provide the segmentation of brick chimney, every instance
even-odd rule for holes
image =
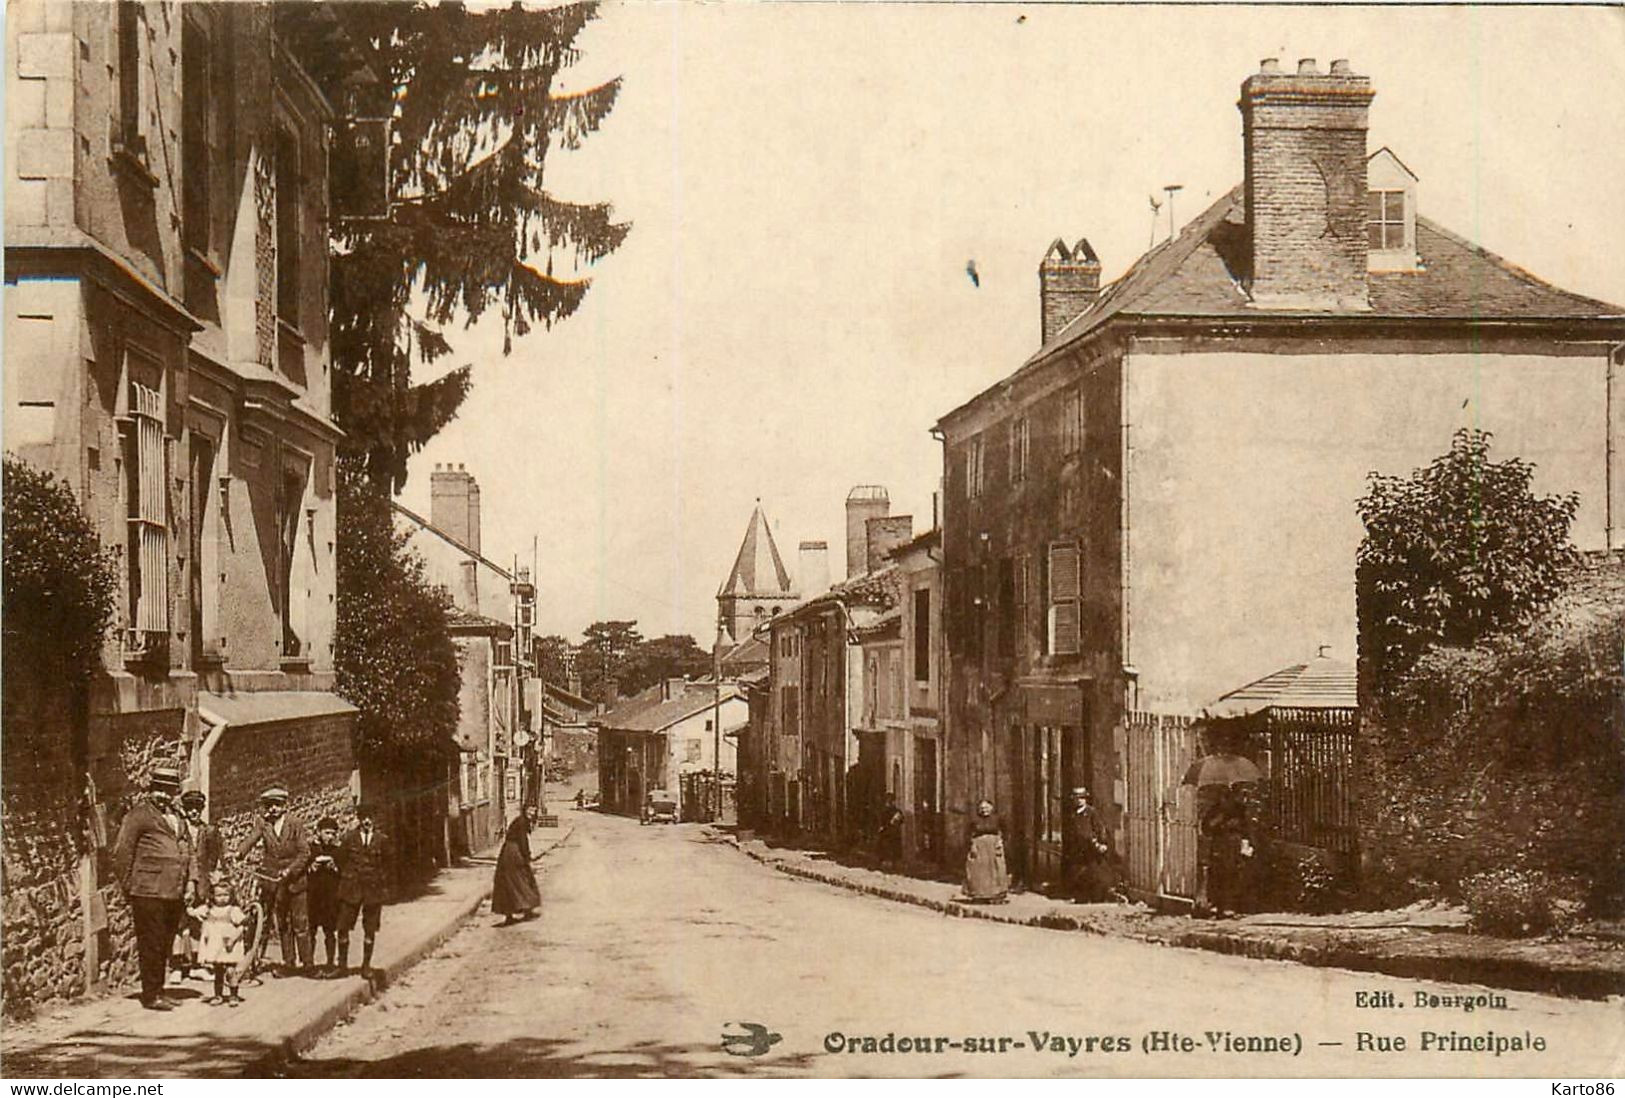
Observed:
[[[431,477],[431,496],[430,523],[478,554],[481,550],[480,490],[473,476],[467,473],[461,463],[455,465],[437,463]]]
[[[1346,60],[1333,61],[1329,73],[1320,72],[1313,58],[1300,61],[1296,73],[1284,73],[1276,59],[1265,59],[1260,71],[1243,82],[1238,106],[1243,116],[1246,218],[1251,237],[1251,292],[1253,304],[1262,308],[1351,311],[1369,309],[1367,282],[1366,142],[1369,105],[1374,95],[1368,77],[1354,75]]]
[[[799,543],[798,558],[798,593],[801,598],[810,598],[827,591],[830,585],[828,545],[826,541],[803,541]]]
[[[889,512],[889,495],[882,485],[859,485],[852,488],[846,500],[846,578],[850,579],[865,574],[868,570],[868,544],[866,526],[868,520],[887,516]]]
[[[886,565],[888,556],[893,549],[910,541],[913,536],[911,515],[870,518],[866,524],[866,545],[867,571],[874,571]]]
[[[1041,261],[1039,268],[1042,343],[1047,346],[1066,325],[1090,307],[1099,296],[1101,267],[1097,257],[1087,239],[1080,237],[1075,246],[1069,248],[1061,238],[1055,238]]]

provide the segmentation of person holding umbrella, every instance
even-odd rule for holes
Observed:
[[[1201,869],[1196,900],[1196,910],[1224,915],[1240,912],[1246,896],[1246,869],[1254,850],[1249,836],[1250,818],[1240,787],[1262,779],[1262,774],[1249,759],[1234,753],[1219,753],[1200,758],[1188,769],[1182,784],[1195,786],[1206,806],[1201,810],[1198,849]]]

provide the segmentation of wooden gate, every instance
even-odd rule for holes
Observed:
[[[1184,773],[1197,756],[1197,734],[1190,718],[1148,713],[1130,713],[1127,720],[1125,770],[1127,793],[1124,854],[1130,888],[1145,895],[1194,899],[1198,881],[1197,845],[1198,821],[1195,789],[1181,784]]]

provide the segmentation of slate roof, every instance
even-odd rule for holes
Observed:
[[[762,597],[784,597],[792,594],[791,580],[779,554],[760,505],[754,509],[733,567],[719,592],[719,596]]]
[[[1176,316],[1254,318],[1262,316],[1493,320],[1625,318],[1625,309],[1558,288],[1420,215],[1416,218],[1416,243],[1422,270],[1369,274],[1370,312],[1318,312],[1311,310],[1273,310],[1251,306],[1245,287],[1250,277],[1250,252],[1242,186],[1237,186],[1188,223],[1180,233],[1144,254],[1122,277],[1105,289],[1094,305],[1075,319],[1029,361],[1037,361],[1095,331],[1115,316]]]
[[[688,683],[681,695],[668,701],[663,700],[662,684],[657,683],[622,703],[591,722],[605,728],[619,731],[660,732],[685,719],[712,708],[717,704],[715,686]],[[736,685],[724,683],[721,700],[725,702],[743,696]]]
[[[1351,709],[1357,706],[1356,667],[1351,663],[1322,655],[1304,663],[1289,666],[1223,695],[1208,708],[1213,717],[1238,717],[1276,707],[1319,709]]]

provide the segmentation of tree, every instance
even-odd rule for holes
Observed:
[[[633,620],[597,621],[583,631],[583,641],[577,650],[577,667],[582,676],[584,696],[593,701],[606,702],[608,682],[614,681],[619,691],[627,669],[627,657],[643,640]]]
[[[432,365],[453,351],[443,329],[458,317],[468,326],[495,307],[502,317],[505,353],[538,322],[549,327],[577,310],[590,283],[575,273],[618,248],[630,227],[614,221],[609,204],[575,204],[544,189],[547,154],[556,147],[571,149],[596,130],[617,100],[619,79],[568,94],[556,90],[557,77],[580,56],[574,40],[598,11],[592,1],[528,11],[517,2],[501,10],[469,11],[460,3],[393,2],[332,5],[381,81],[356,91],[355,118],[389,118],[387,217],[335,217],[331,268],[335,419],[346,432],[345,452],[362,458],[369,477],[392,491],[404,485],[407,459],[454,417],[470,387],[468,365],[426,383],[413,383],[413,369]],[[339,156],[332,179],[334,208],[341,213],[358,209],[376,185]],[[338,67],[354,64],[331,49],[314,53]],[[556,260],[570,263],[571,278],[555,275]],[[423,302],[424,316],[411,315],[416,302]],[[294,32],[308,24],[289,18]]]
[[[457,653],[449,632],[450,597],[425,579],[423,561],[406,545],[406,536],[396,530],[388,500],[353,461],[340,463],[338,507],[347,518],[346,536],[339,541],[337,561],[337,612],[334,659],[337,692],[358,708],[357,731],[361,759],[389,770],[409,769],[438,756],[438,747],[455,733],[459,712],[460,673]]]
[[[536,638],[536,655],[538,667],[538,675],[543,681],[562,687],[568,687],[570,675],[570,665],[573,659],[572,647],[565,637],[557,635],[547,635]]]
[[[667,635],[657,638],[644,640],[629,653],[625,662],[624,681],[620,684],[624,693],[633,693],[669,678],[683,678],[707,675],[712,669],[712,656],[702,649],[692,635]]]
[[[1538,498],[1530,489],[1534,466],[1517,458],[1490,460],[1491,433],[1463,428],[1454,435],[1450,451],[1405,477],[1368,474],[1369,493],[1356,503],[1367,531],[1356,555],[1361,657],[1368,662],[1379,690],[1409,668],[1430,645],[1466,646],[1524,623],[1563,590],[1565,571],[1576,559],[1568,533],[1579,503],[1575,493]]]

